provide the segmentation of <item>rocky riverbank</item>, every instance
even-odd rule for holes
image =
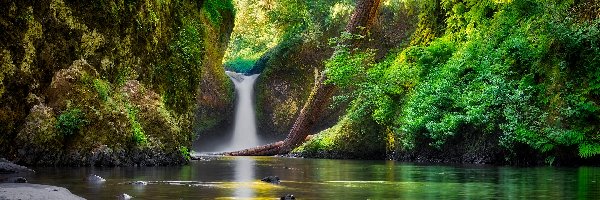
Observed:
[[[35,171],[23,166],[15,164],[3,158],[0,158],[0,200],[10,200],[14,199],[25,200],[57,199],[64,200],[71,200],[84,199],[71,193],[68,189],[60,187],[54,186],[27,183],[26,177],[33,175]]]
[[[26,167],[15,164],[3,158],[0,158],[0,183],[24,183],[28,181],[24,178],[25,177],[35,173],[36,172]]]
[[[29,148],[19,150],[20,157],[16,158],[14,162],[35,166],[110,166],[157,166],[180,165],[186,164],[188,160],[184,152],[182,153],[181,149],[164,149],[157,147],[137,147],[125,149],[126,148],[111,148],[104,145],[89,151],[72,151],[68,152],[54,151],[46,151],[42,149]]]
[[[71,193],[68,189],[60,187],[54,186],[36,184],[22,183],[2,183],[0,186],[0,200],[11,200],[15,199],[24,200],[52,200],[50,199],[59,200],[79,200],[84,198],[78,196]]]

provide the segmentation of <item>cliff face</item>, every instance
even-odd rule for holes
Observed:
[[[232,88],[222,71],[221,62],[233,24],[233,7],[230,1],[163,1],[155,0],[136,2],[119,0],[85,1],[42,0],[34,2],[26,1],[1,1],[0,26],[0,55],[1,60],[0,81],[0,155],[28,164],[54,165],[58,164],[89,165],[173,164],[185,161],[184,157],[193,137],[192,128],[196,123],[207,127],[226,120],[228,115],[212,118],[216,110],[230,114],[232,103]]]
[[[198,108],[196,115],[195,132],[201,134],[230,124],[233,118],[234,102],[234,86],[224,72],[222,62],[234,25],[235,12],[221,12],[219,19],[219,26],[211,26],[207,27],[204,37],[204,41],[212,41],[205,44],[204,48],[206,52],[203,63],[202,79],[200,83],[200,93],[197,100],[198,104]],[[215,3],[211,3],[213,7],[219,8]],[[234,6],[229,4],[230,9]]]
[[[264,70],[256,83],[257,120],[259,131],[269,137],[284,138],[290,129],[308,97],[313,84],[315,80],[315,70],[319,71],[323,70],[323,66],[321,62],[325,59],[326,52],[331,52],[331,50],[323,46],[319,47],[312,44],[306,44],[299,40],[288,40],[269,51],[255,64],[264,66]],[[337,117],[332,116],[334,122]]]

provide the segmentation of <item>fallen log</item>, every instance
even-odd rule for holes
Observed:
[[[279,154],[279,152],[284,143],[283,141],[279,141],[274,143],[251,148],[232,152],[225,152],[224,155],[233,156],[270,156]]]

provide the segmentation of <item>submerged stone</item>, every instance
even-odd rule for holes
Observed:
[[[280,200],[294,200],[296,199],[294,195],[290,194],[286,194],[285,196],[280,197]]]
[[[145,181],[136,181],[131,183],[133,185],[146,185],[149,183]]]
[[[280,182],[280,178],[277,176],[269,176],[262,178],[261,181],[274,184],[279,184]]]

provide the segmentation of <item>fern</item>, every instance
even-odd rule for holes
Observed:
[[[588,143],[584,143],[579,145],[579,155],[583,158],[587,158],[600,154],[600,144],[596,143],[591,143],[593,144]]]

